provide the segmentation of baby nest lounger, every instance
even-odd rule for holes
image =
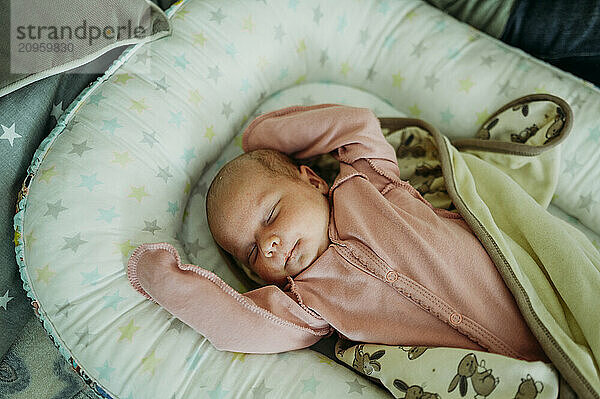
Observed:
[[[505,102],[529,93],[547,92],[564,98],[574,109],[574,123],[570,138],[562,145],[563,159],[551,211],[584,231],[597,247],[600,222],[599,168],[594,158],[600,148],[600,92],[591,85],[484,35],[420,1],[347,1],[344,6],[313,0],[223,2],[192,0],[177,3],[167,11],[173,25],[172,36],[128,49],[97,82],[83,92],[67,110],[35,154],[22,189],[15,218],[15,245],[23,284],[42,323],[58,349],[101,398],[210,398],[389,397],[388,392],[361,376],[310,349],[274,355],[250,355],[217,351],[205,338],[132,289],[126,275],[126,263],[135,246],[147,242],[169,242],[177,248],[184,261],[212,270],[239,292],[248,289],[219,254],[206,225],[203,199],[212,177],[224,163],[241,152],[240,132],[255,115],[293,104],[337,103],[370,108],[379,116],[409,116],[424,119],[452,138],[473,138],[480,124]],[[591,386],[572,387],[583,397],[596,397]]]

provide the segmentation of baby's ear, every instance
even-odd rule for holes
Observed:
[[[326,195],[329,190],[327,183],[309,167],[305,165],[300,165],[299,168],[300,178],[304,181],[308,183],[318,189],[321,193]]]

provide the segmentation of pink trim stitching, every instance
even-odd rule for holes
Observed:
[[[295,295],[297,299],[297,303],[307,312],[317,319],[324,320],[323,318],[311,309],[305,305],[300,295],[297,290],[297,286],[294,280],[289,276],[287,276],[287,279],[290,286],[290,292],[294,295]]]
[[[338,176],[330,188],[328,195],[330,199],[332,197],[333,191],[343,183],[349,179],[353,177],[358,176],[368,180],[368,177],[364,174],[358,171],[356,171],[344,176],[340,178]]]
[[[142,254],[146,251],[142,245],[135,249],[130,258],[127,265],[127,276],[129,281],[133,288],[145,297],[155,303],[157,303],[142,287],[139,281],[137,274],[137,265],[140,259]]]

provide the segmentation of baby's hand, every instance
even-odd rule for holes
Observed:
[[[152,286],[161,281],[166,275],[166,271],[171,268],[177,268],[177,263],[174,256],[166,250],[156,250],[145,252],[141,257],[137,266],[137,273],[140,284],[146,291],[151,292]]]
[[[132,254],[128,263],[128,277],[134,288],[147,297],[156,298],[153,294],[157,288],[164,284],[165,279],[172,277],[176,272],[185,273],[179,269],[180,261],[179,257],[175,248],[168,244],[164,243],[156,244],[144,244],[138,247]]]

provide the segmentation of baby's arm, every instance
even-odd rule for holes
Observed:
[[[241,295],[214,274],[197,266],[186,264],[182,265],[177,250],[168,243],[144,244],[136,249],[129,260],[127,274],[133,287],[148,298],[156,302],[179,319],[201,333],[219,350],[250,353],[276,353],[308,347],[318,341],[330,332],[331,328],[327,322],[307,312],[291,298],[275,286],[266,286]]]
[[[243,135],[243,150],[249,151],[261,148],[268,148],[280,151],[296,158],[308,158],[313,156],[331,152],[339,161],[351,164],[360,159],[372,159],[376,164],[373,168],[381,168],[393,174],[393,178],[400,178],[394,149],[385,139],[381,131],[379,120],[369,109],[330,104],[322,104],[313,106],[294,106],[264,114],[255,119],[246,129]]]

